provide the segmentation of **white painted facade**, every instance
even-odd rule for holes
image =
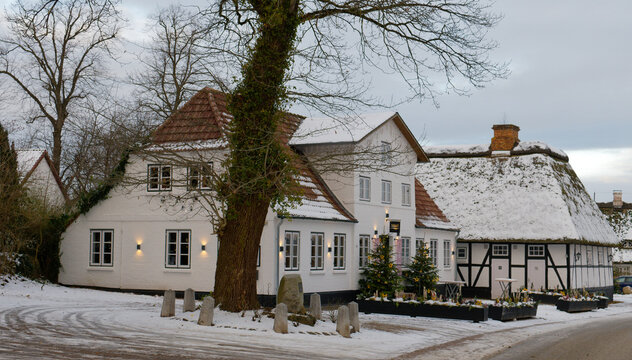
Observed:
[[[173,166],[172,177],[173,187],[172,191],[150,192],[145,181],[149,165],[156,162],[132,155],[125,172],[140,181],[135,184],[121,184],[114,188],[107,198],[96,205],[86,214],[79,216],[65,231],[61,245],[61,268],[59,280],[62,284],[124,289],[157,290],[190,288],[205,292],[213,289],[218,243],[207,214],[193,201],[175,201],[176,196],[187,189],[176,184],[186,184],[186,169]],[[276,295],[277,285],[284,274],[301,274],[305,293],[356,291],[361,274],[359,240],[361,235],[374,238],[376,229],[380,235],[389,228],[384,216],[388,210],[390,221],[399,220],[402,228],[398,237],[393,233],[394,248],[401,250],[401,238],[409,238],[409,257],[414,255],[416,238],[439,239],[438,263],[442,280],[454,280],[457,266],[443,267],[443,252],[444,240],[449,240],[451,250],[455,247],[455,231],[435,229],[415,228],[414,172],[417,156],[392,120],[386,117],[374,130],[354,146],[367,146],[384,142],[404,147],[402,160],[392,164],[392,172],[373,172],[321,173],[325,183],[358,222],[304,217],[281,219],[270,209],[262,234],[257,286],[259,295]],[[169,230],[189,231],[190,237],[190,264],[183,268],[168,268],[167,263],[167,234]],[[112,230],[112,265],[91,265],[91,233],[95,230]],[[321,233],[324,241],[322,267],[313,268],[311,262],[311,233]],[[289,232],[298,234],[298,266],[286,267],[287,244],[285,238]],[[336,235],[344,235],[344,266],[334,269],[334,241]],[[360,200],[359,176],[369,177],[371,183],[369,200]],[[381,183],[383,179],[391,182],[391,202],[382,202]],[[411,185],[410,201],[402,201],[402,183]],[[308,156],[318,149],[323,146],[299,146]],[[221,155],[221,150],[208,150],[209,161]],[[295,212],[306,214],[300,207]],[[451,264],[456,264],[452,254]]]
[[[41,200],[46,207],[58,208],[63,207],[66,203],[66,196],[59,182],[55,172],[51,167],[51,163],[46,150],[17,150],[18,158],[18,172],[25,183],[29,194]]]

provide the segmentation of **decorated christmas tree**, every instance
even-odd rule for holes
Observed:
[[[382,297],[393,298],[396,291],[402,290],[401,281],[397,268],[394,264],[391,256],[392,250],[389,241],[389,235],[381,235],[378,243],[376,249],[370,252],[368,258],[368,262],[363,273],[363,277],[359,282],[361,292],[363,297],[370,297],[377,293],[378,297]]]
[[[439,278],[437,274],[437,270],[433,263],[433,262],[429,255],[429,250],[423,246],[416,250],[417,252],[407,270],[402,274],[407,283],[418,296],[422,296],[423,289],[429,290],[433,290]]]

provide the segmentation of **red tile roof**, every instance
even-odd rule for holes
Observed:
[[[416,217],[416,227],[430,227],[453,228],[449,220],[432,199],[419,180],[415,179],[415,195]]]

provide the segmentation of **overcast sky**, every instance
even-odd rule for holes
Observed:
[[[508,79],[495,81],[483,89],[474,89],[468,97],[447,94],[437,98],[441,107],[437,108],[431,103],[412,102],[396,108],[416,135],[425,135],[424,145],[489,143],[492,135],[491,125],[505,121],[520,126],[520,140],[540,140],[567,152],[575,169],[591,194],[596,194],[597,201],[610,201],[613,188],[624,190],[624,200],[632,201],[632,125],[628,108],[632,101],[632,42],[629,38],[632,34],[632,1],[626,0],[589,1],[585,0],[502,0],[494,4],[494,10],[505,17],[489,36],[501,44],[491,56],[499,61],[510,61],[511,74]],[[130,21],[126,36],[141,39],[144,35],[145,16],[160,6],[174,2],[167,0],[147,1],[123,1],[125,15]],[[402,91],[401,82],[382,81],[375,95],[382,96]],[[6,5],[10,1],[0,0],[0,5]],[[189,1],[200,5],[206,1]]]

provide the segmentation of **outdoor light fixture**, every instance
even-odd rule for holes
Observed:
[[[207,245],[203,244],[201,246],[201,251],[206,251],[206,246]]]
[[[453,249],[451,253],[453,255],[455,255],[455,251]]]
[[[136,246],[137,251],[138,250],[141,250],[141,245],[139,242]]]
[[[376,228],[374,231],[374,235],[378,235],[378,232]]]
[[[279,248],[279,252],[283,252],[284,250],[283,246],[280,246]]]
[[[332,247],[330,246],[329,245],[328,250],[329,253],[332,252]]]
[[[577,260],[578,262],[581,258],[581,253],[579,252],[578,251],[575,255],[576,262]]]
[[[608,255],[608,261],[611,262],[613,258],[613,255]]]

